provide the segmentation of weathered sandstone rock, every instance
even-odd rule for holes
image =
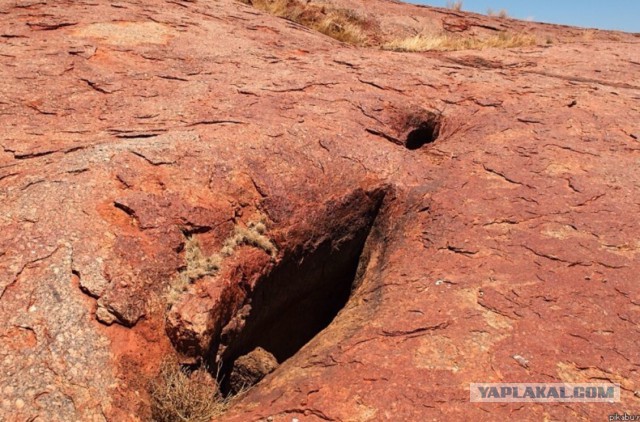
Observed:
[[[150,419],[148,384],[166,357],[176,355],[184,364],[229,370],[236,359],[261,346],[282,363],[273,373],[235,401],[220,420],[415,420],[470,419],[595,420],[615,412],[640,413],[639,351],[640,297],[640,126],[640,38],[631,34],[597,32],[434,10],[387,1],[332,1],[374,16],[385,36],[408,33],[428,23],[481,36],[503,29],[529,29],[542,37],[540,45],[516,49],[414,54],[353,47],[234,1],[100,1],[2,0],[0,12],[0,421],[117,421]],[[469,404],[469,382],[585,382],[607,380],[622,385],[621,404]]]

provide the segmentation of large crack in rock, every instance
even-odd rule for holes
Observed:
[[[310,221],[286,229],[286,236],[291,238],[275,260],[268,259],[266,251],[255,248],[246,248],[237,252],[239,256],[235,263],[230,263],[231,270],[223,271],[213,277],[202,279],[203,283],[217,283],[225,286],[216,299],[186,295],[168,312],[167,331],[178,352],[183,353],[185,362],[201,363],[216,370],[223,392],[229,392],[229,376],[237,359],[259,348],[267,350],[280,364],[292,356],[333,320],[347,302],[353,290],[358,284],[358,267],[367,263],[360,260],[364,246],[389,187],[383,186],[368,190],[358,189],[343,197],[324,204]],[[193,320],[193,308],[200,309],[207,308],[204,313],[194,314],[200,321]]]
[[[216,355],[216,361],[222,363],[221,377],[223,390],[227,389],[226,378],[238,358],[259,347],[269,351],[281,363],[291,357],[317,334],[331,323],[348,301],[354,288],[358,285],[358,267],[367,263],[360,260],[364,246],[384,198],[385,188],[370,192],[356,191],[341,202],[329,205],[326,210],[327,214],[319,224],[321,230],[318,237],[288,251],[271,271],[259,279],[243,307],[230,323],[223,328],[219,344],[214,343],[210,353]],[[325,225],[332,224],[330,228]]]

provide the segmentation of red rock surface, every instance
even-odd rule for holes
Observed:
[[[487,18],[381,1],[365,3],[388,35],[413,14],[420,23],[455,19],[535,31],[560,41],[522,49],[413,54],[354,48],[233,1],[144,1],[94,2],[6,0],[0,3],[0,233],[0,419],[9,421],[148,420],[147,383],[164,357],[179,351],[185,362],[224,353],[233,339],[242,338],[247,318],[269,291],[262,287],[279,268],[302,268],[310,274],[332,270],[359,257],[356,245],[371,230],[360,261],[356,286],[346,306],[326,329],[236,402],[220,420],[417,420],[466,419],[597,420],[615,412],[640,412],[639,354],[640,192],[640,38],[627,34],[584,31],[578,29]],[[622,402],[613,404],[469,404],[469,382],[587,382],[604,380],[621,383]],[[185,243],[196,238],[205,257],[221,249],[237,230],[261,219],[267,226],[262,236],[278,248],[273,257],[258,247],[240,244],[222,262],[219,272],[197,279],[167,307],[166,292],[185,268]],[[438,140],[411,151],[402,145],[415,116],[428,116],[431,111],[442,117]],[[277,301],[290,294],[275,284]],[[339,4],[355,8],[365,4],[356,0]]]

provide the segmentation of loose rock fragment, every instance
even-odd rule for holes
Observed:
[[[230,377],[230,389],[231,393],[235,394],[258,383],[264,377],[275,370],[279,364],[272,354],[260,347],[258,347],[251,352],[238,358],[235,362]]]

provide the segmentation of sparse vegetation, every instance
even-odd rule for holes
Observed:
[[[487,15],[490,16],[496,17],[505,18],[509,17],[508,13],[506,9],[502,9],[498,11],[494,11],[493,9],[489,8],[487,11]]]
[[[190,373],[186,370],[174,359],[169,359],[162,363],[158,376],[149,383],[149,390],[151,401],[152,419],[158,422],[209,422],[224,411],[227,404],[220,394],[216,382],[203,367]]]
[[[595,39],[597,34],[597,30],[593,29],[585,29],[583,30],[582,31],[582,39],[585,41],[591,41]]]
[[[189,237],[185,243],[185,260],[188,268],[182,273],[188,282],[192,282],[207,275],[213,275],[220,267],[222,259],[219,255],[214,255],[207,257],[204,255],[198,242],[194,237]]]
[[[463,6],[463,1],[459,0],[455,1],[447,1],[447,8],[448,8],[455,11],[461,11]]]
[[[221,267],[224,258],[231,256],[239,245],[249,245],[263,250],[273,258],[277,253],[277,248],[266,235],[267,227],[263,221],[248,222],[247,227],[236,226],[232,235],[225,240],[219,253],[215,253],[209,256],[204,254],[198,241],[192,236],[187,236],[184,248],[186,266],[169,285],[165,296],[167,305],[173,305],[188,290],[189,286],[202,277],[215,275]]]
[[[304,0],[238,0],[244,3],[250,5],[274,15],[297,23],[344,42],[356,45],[376,45],[385,50],[405,52],[472,50],[478,50],[488,48],[511,48],[535,45],[537,41],[534,36],[523,34],[502,33],[498,35],[481,38],[475,38],[443,34],[437,35],[429,35],[421,34],[406,38],[390,40],[384,43],[380,41],[380,35],[373,30],[375,25],[360,16],[352,10],[334,8],[327,6],[318,6]],[[229,239],[222,251],[222,256],[228,256],[239,243],[245,243],[260,247],[272,255],[271,246],[249,229],[244,233],[239,228],[233,239]],[[463,0],[447,1],[447,7],[452,10],[461,11],[463,6]],[[505,9],[496,12],[490,9],[487,14],[504,18],[509,17]]]
[[[170,285],[167,294],[167,303],[170,305],[176,302],[179,297],[187,290],[189,285],[202,277],[215,274],[220,268],[222,261],[222,257],[218,254],[214,254],[208,257],[204,255],[198,241],[190,235],[187,239],[184,246],[186,267]]]
[[[367,28],[371,24],[351,10],[316,6],[300,0],[239,0],[243,3],[248,4],[274,15],[297,23],[315,30],[340,41],[356,45],[364,45],[367,40]]]
[[[226,240],[221,251],[222,256],[227,256],[231,255],[237,246],[245,244],[259,248],[263,250],[273,257],[278,252],[275,246],[267,236],[265,236],[266,230],[266,225],[262,222],[250,222],[247,227],[236,227],[234,235]]]
[[[485,38],[456,37],[445,35],[418,35],[408,38],[393,40],[383,45],[382,48],[386,50],[405,52],[444,51],[467,50],[479,50],[489,48],[509,48],[536,45],[536,37],[525,34],[517,34],[503,33],[499,35]]]

